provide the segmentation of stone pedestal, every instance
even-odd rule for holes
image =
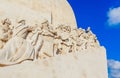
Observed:
[[[28,61],[23,62],[22,64],[16,65],[5,67],[0,68],[0,77],[3,78],[108,78],[107,75],[107,66],[106,53],[104,48],[103,47],[99,48],[87,49],[87,50],[76,53],[72,53],[65,55],[59,56],[61,55],[59,55],[55,57],[50,58],[37,61],[32,62]]]

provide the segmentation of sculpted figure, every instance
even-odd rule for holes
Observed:
[[[39,55],[39,53],[43,45],[43,40],[41,35],[43,31],[42,32],[41,27],[37,26],[33,32],[32,30],[31,34],[30,32],[27,38],[27,40],[32,44],[30,45],[34,46],[36,59],[38,59]]]
[[[61,34],[62,43],[60,44],[62,44],[62,48],[64,52],[63,54],[66,53],[72,52],[72,48],[73,44],[70,38],[71,29],[70,26],[63,26],[63,32],[62,30],[63,34]]]
[[[96,37],[89,28],[86,31],[80,28],[78,29],[71,29],[71,27],[66,25],[61,25],[56,27],[58,28],[53,28],[52,25],[49,24],[48,20],[44,20],[40,25],[36,24],[34,25],[36,26],[31,26],[27,25],[25,20],[21,20],[17,22],[17,25],[15,22],[15,25],[12,25],[10,20],[8,19],[6,19],[1,23],[0,28],[0,65],[3,66],[17,64],[23,62],[21,61],[29,60],[42,59],[55,56],[56,55],[60,54],[62,55],[67,53],[74,52],[78,51],[79,52],[88,48],[97,47],[99,47],[99,43]],[[14,27],[12,28],[14,29],[10,29],[10,26]]]
[[[78,37],[80,37],[84,32],[85,34],[85,30],[81,28],[79,28],[78,30],[77,28]]]
[[[0,26],[0,49],[2,49],[6,42],[10,39],[12,35],[12,31],[9,26],[11,25],[11,21],[8,19],[4,19],[6,20],[3,20]]]
[[[54,30],[53,29],[49,24],[48,20],[45,20],[42,24],[41,30],[42,30],[41,36],[43,40],[43,43],[41,49],[39,53],[39,57],[42,59],[43,58],[52,57],[53,55],[53,46],[54,34]]]
[[[25,60],[34,60],[35,56],[35,52],[33,47],[29,42],[25,40],[30,31],[32,31],[32,28],[28,26],[25,24],[25,20],[21,20],[18,24],[19,24],[18,26],[14,28],[13,34],[13,38],[10,39],[6,44],[2,50],[0,50],[0,65],[6,66],[4,65],[10,65],[17,64]]]
[[[69,38],[70,36],[71,28],[68,27],[70,26],[64,26],[62,25],[56,28],[57,34],[56,38],[55,36],[54,45],[54,55],[59,54],[65,54],[69,52],[70,50],[71,42]]]
[[[56,26],[55,31],[56,33],[54,37],[53,48],[53,54],[54,56],[58,54],[61,54],[62,53],[61,42],[62,42],[61,38],[60,33],[62,33],[62,26],[61,25],[57,27]]]
[[[87,32],[87,33],[89,37],[89,39],[87,43],[87,47],[99,47],[99,43],[95,34],[93,34],[90,28],[91,27],[88,27]]]
[[[73,29],[70,34],[70,40],[72,44],[71,47],[72,52],[76,52],[77,48],[76,49],[77,45],[76,47],[77,43],[76,44],[78,36],[77,30],[78,32],[78,29]]]
[[[88,36],[85,30],[81,29],[78,29],[78,36],[77,40],[77,44],[76,48],[77,46],[77,51],[80,51],[86,49],[86,45],[88,37]]]
[[[79,35],[78,34],[77,45],[77,51],[79,51],[90,48],[95,47],[99,47],[99,43],[96,37],[92,32],[90,29],[90,27],[88,27],[88,29],[86,31],[81,29],[78,29],[78,33]]]
[[[46,20],[42,23],[42,27],[41,28],[43,32],[42,35],[45,36],[49,36],[54,37],[54,31],[52,25],[51,27],[48,21],[49,20]]]

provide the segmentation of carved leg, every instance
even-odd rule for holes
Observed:
[[[53,44],[53,55],[54,57],[57,53],[58,48],[58,44]]]
[[[40,42],[39,40],[37,46],[35,46],[35,59],[38,59],[39,55],[39,53],[43,45],[44,41],[42,39]]]
[[[0,49],[2,49],[4,45],[4,44],[0,39]]]

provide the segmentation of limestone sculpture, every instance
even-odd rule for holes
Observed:
[[[9,26],[11,25],[11,23],[9,19],[4,19],[6,20],[1,21],[0,32],[0,49],[3,48],[4,44],[10,39],[12,35],[12,31]]]
[[[22,19],[17,22],[17,26],[16,24],[14,25],[10,23],[10,21],[13,22],[8,18],[3,20],[5,21],[0,24],[5,26],[1,26],[1,32],[2,30],[1,37],[1,43],[3,44],[0,44],[2,46],[0,50],[0,64],[4,66],[9,65],[18,64],[22,62],[22,61],[29,60],[44,59],[46,58],[55,56],[61,54],[63,55],[72,52],[79,52],[82,50],[86,50],[84,49],[95,47],[99,47],[98,41],[97,41],[96,37],[89,28],[87,30],[79,29],[73,29],[69,26],[65,25],[60,25],[55,27],[57,28],[52,28],[51,24],[49,24],[48,20],[44,20],[43,23],[40,24],[42,25],[34,24],[34,26],[29,26],[26,22],[26,20]],[[10,30],[9,25],[12,25],[13,27],[13,29],[11,29]]]
[[[90,27],[89,26],[87,30],[81,28],[77,28],[77,26],[75,18],[73,11],[71,7],[68,3],[67,0],[0,0],[0,78],[107,78],[107,64],[106,59],[105,48],[101,46],[100,45],[95,34],[91,31]]]
[[[20,20],[19,24],[20,22],[20,24],[13,29],[13,33],[12,38],[8,40],[8,41],[0,51],[0,62],[1,62],[0,64],[3,65],[10,65],[19,63],[25,60],[33,60],[34,58],[34,53],[35,55],[34,50],[34,49],[32,45],[26,40],[27,34],[28,36],[29,31],[31,31],[31,28],[29,27],[25,24],[25,20]]]

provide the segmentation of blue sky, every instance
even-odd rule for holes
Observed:
[[[114,72],[118,72],[117,73],[118,74],[120,74],[120,0],[68,0],[68,1],[72,7],[74,11],[76,18],[78,27],[83,27],[81,28],[87,29],[88,26],[90,26],[92,30],[97,36],[98,40],[99,40],[101,45],[105,47],[107,51],[107,55],[109,71],[109,78],[120,78],[120,75],[116,75],[115,76],[116,73]],[[112,70],[117,70],[115,71]],[[115,73],[114,75],[113,73],[114,73]],[[119,67],[116,67],[117,66]],[[114,68],[115,66],[115,69]]]

